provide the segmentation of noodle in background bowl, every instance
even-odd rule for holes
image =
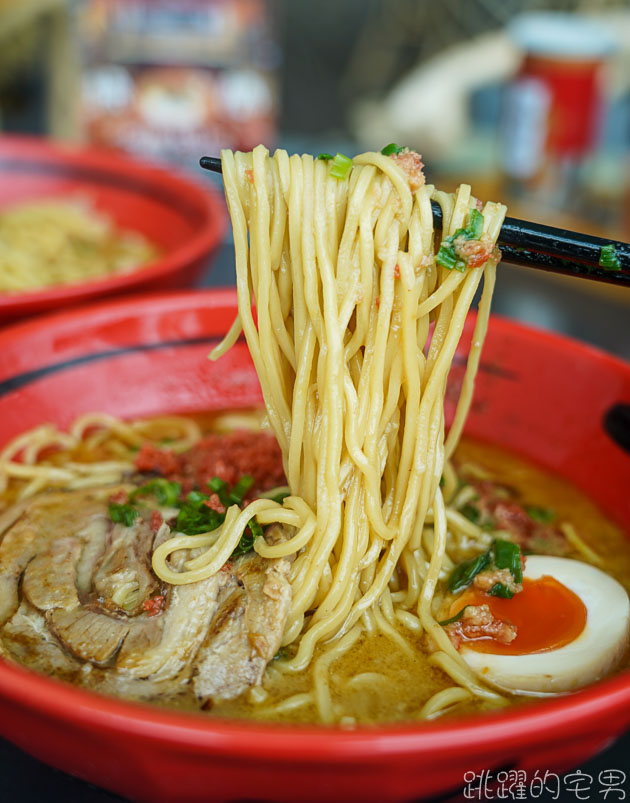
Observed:
[[[209,715],[180,713],[99,696],[0,661],[0,733],[33,755],[57,767],[137,801],[319,800],[370,801],[406,801],[462,789],[465,772],[511,768],[562,771],[578,765],[630,725],[630,673],[626,672],[580,692],[531,706],[464,719],[349,730],[222,721]],[[236,298],[232,290],[183,293],[114,301],[21,324],[0,331],[0,446],[20,432],[48,420],[64,426],[81,413],[98,410],[124,417],[248,407],[262,402],[257,380],[244,341],[215,364],[205,358],[234,318]],[[492,317],[466,433],[513,450],[574,482],[630,533],[630,459],[604,433],[600,422],[611,404],[630,400],[630,365],[568,339],[524,328],[507,320]],[[450,379],[456,384],[464,367],[456,360]],[[464,335],[473,333],[470,318]]]
[[[54,200],[83,203],[90,212],[111,222],[112,228],[138,232],[157,248],[158,256],[151,261],[129,271],[78,282],[13,293],[0,292],[0,325],[21,318],[74,305],[101,297],[137,291],[188,287],[194,282],[221,241],[226,221],[225,206],[219,193],[209,184],[203,185],[164,170],[98,149],[69,147],[36,138],[3,136],[0,140],[0,212],[18,204]]]

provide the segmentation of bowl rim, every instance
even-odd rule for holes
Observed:
[[[0,695],[10,697],[11,702],[52,718],[129,734],[199,752],[277,761],[281,750],[282,759],[311,765],[325,761],[331,764],[364,761],[367,755],[381,759],[419,755],[438,762],[446,754],[463,748],[471,762],[492,747],[520,750],[529,743],[553,742],[566,737],[566,727],[587,729],[594,721],[626,711],[620,730],[630,722],[630,669],[574,693],[540,699],[534,704],[444,720],[378,724],[347,729],[336,726],[297,725],[222,718],[195,712],[178,711],[110,697],[51,678],[0,658]],[[87,319],[101,321],[103,316],[128,313],[133,307],[139,316],[148,311],[201,306],[208,308],[237,303],[233,287],[155,294],[107,300],[76,309],[62,311],[12,325],[0,331],[0,348],[39,330]],[[630,365],[619,358],[568,337],[493,315],[491,323],[501,331],[520,333],[563,349],[569,353],[603,361],[630,376]]]
[[[630,708],[630,671],[575,693],[521,707],[444,720],[378,724],[347,729],[337,726],[296,725],[250,720],[225,719],[206,714],[165,709],[145,703],[117,699],[59,681],[0,658],[0,694],[9,697],[12,705],[26,707],[41,716],[97,727],[110,732],[123,730],[130,736],[179,745],[198,752],[209,750],[224,756],[254,756],[261,760],[277,760],[281,750],[284,760],[299,760],[309,764],[360,761],[368,754],[390,757],[420,754],[436,761],[447,751],[465,750],[470,761],[500,743],[502,750],[520,749],[531,743],[552,742],[565,737],[568,723],[578,732],[596,719]]]
[[[72,325],[75,319],[89,318],[92,322],[96,318],[106,318],[120,309],[122,315],[128,312],[127,307],[137,307],[140,315],[144,310],[159,309],[172,312],[172,308],[185,309],[190,306],[191,301],[200,300],[209,309],[230,305],[237,309],[237,291],[234,285],[211,287],[181,289],[170,291],[159,290],[128,296],[121,296],[90,301],[85,305],[45,313],[34,318],[9,322],[0,328],[0,346],[4,341],[8,344],[13,340],[53,325]],[[557,347],[576,355],[586,355],[590,358],[605,363],[613,370],[624,372],[630,376],[630,362],[598,347],[563,334],[520,322],[492,311],[489,324],[504,331],[512,331],[525,336],[533,337],[540,342]],[[467,314],[473,320],[476,316],[476,311],[472,310]]]
[[[92,170],[105,174],[123,174],[137,184],[169,191],[197,214],[196,229],[185,242],[163,255],[128,272],[108,275],[70,284],[55,285],[37,290],[12,293],[0,292],[0,313],[37,311],[44,303],[48,306],[63,302],[70,303],[104,294],[120,292],[137,285],[159,280],[202,257],[216,247],[221,241],[227,226],[227,213],[220,193],[212,183],[197,182],[180,172],[147,162],[140,161],[125,154],[87,145],[70,145],[32,136],[1,135],[0,140],[0,162],[9,160],[27,165],[61,165],[78,170]]]

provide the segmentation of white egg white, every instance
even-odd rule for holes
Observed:
[[[591,565],[571,559],[547,556],[528,556],[524,576],[533,580],[549,575],[579,596],[587,609],[587,620],[583,632],[569,644],[549,651],[520,655],[502,655],[477,652],[463,646],[459,652],[469,666],[486,682],[509,692],[531,695],[568,692],[585,686],[605,676],[618,664],[628,648],[630,637],[630,601],[624,588],[613,578]]]

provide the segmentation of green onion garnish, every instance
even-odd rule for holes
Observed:
[[[345,180],[349,175],[352,169],[353,165],[352,159],[345,156],[343,154],[337,153],[333,159],[330,169],[330,176],[340,180]]]
[[[475,577],[485,569],[493,565],[498,569],[508,568],[516,583],[521,583],[523,579],[520,547],[512,542],[500,539],[495,539],[491,548],[477,557],[464,562],[455,567],[450,576],[448,582],[449,591],[456,593],[471,584]],[[511,599],[512,593],[504,584],[496,583],[488,593],[493,596],[502,596]]]
[[[509,569],[516,583],[521,583],[523,579],[520,547],[512,542],[497,538],[494,541],[493,547],[494,555],[494,564],[499,569]],[[497,597],[501,594],[493,594]],[[492,588],[489,593],[493,593]]]
[[[229,489],[227,483],[215,475],[207,484],[210,490],[218,495],[219,498],[224,507],[229,507],[231,503]]]
[[[257,538],[263,536],[263,530],[261,526],[253,516],[248,524],[248,528],[243,533],[239,542],[232,553],[232,557],[247,553],[253,550],[254,543]]]
[[[130,527],[140,514],[135,505],[137,497],[154,496],[160,504],[179,509],[174,529],[185,535],[194,535],[215,530],[225,521],[225,513],[221,513],[210,506],[211,496],[198,490],[191,491],[184,500],[180,500],[181,484],[161,478],[154,478],[131,493],[128,504],[109,503],[109,514],[112,521]],[[254,477],[244,474],[231,489],[225,481],[216,476],[211,478],[207,485],[211,494],[217,494],[222,504],[226,509],[233,504],[242,505],[247,493],[254,483]],[[263,535],[263,528],[253,516],[232,555],[236,556],[251,551],[255,539]]]
[[[436,259],[436,263],[448,269],[456,269],[462,272],[466,269],[466,262],[458,257],[455,252],[453,244],[449,243],[445,240],[440,247]]]
[[[448,585],[449,589],[452,593],[456,593],[471,584],[476,575],[489,566],[491,562],[491,553],[488,551],[476,557],[462,563],[455,567],[449,578]]]
[[[186,499],[182,504],[176,523],[176,529],[186,535],[193,535],[214,530],[220,526],[225,520],[225,513],[220,513],[208,506],[209,496],[198,491],[191,491]],[[210,491],[217,494],[225,508],[235,504],[240,505],[254,482],[254,478],[249,475],[243,475],[231,490],[225,481],[215,476],[207,483]],[[231,557],[236,557],[251,551],[255,540],[264,534],[262,527],[253,516],[243,533],[239,542],[233,551]]]
[[[537,522],[545,524],[553,521],[555,517],[554,511],[550,509],[537,506],[525,506],[525,510],[530,517]]]
[[[130,528],[139,514],[130,504],[121,504],[113,502],[109,502],[109,515],[111,520],[116,523],[120,523]]]
[[[225,518],[225,514],[220,514],[205,503],[210,500],[208,496],[197,491],[191,491],[182,505],[176,521],[175,528],[178,532],[187,535],[194,535],[215,530],[222,524]]]
[[[508,588],[505,584],[499,583],[495,583],[487,592],[488,595],[502,598],[506,599],[510,599],[514,597],[514,592]]]
[[[323,152],[318,154],[316,158],[319,160],[324,160],[326,161],[334,159],[333,155],[328,153]]]
[[[480,211],[474,208],[470,211],[468,227],[465,229],[468,239],[479,239],[483,232],[484,218]]]
[[[405,147],[401,147],[394,143],[391,143],[382,148],[381,153],[386,156],[394,154],[398,154],[405,150]]]
[[[236,504],[240,505],[254,482],[254,478],[250,475],[247,474],[242,476],[238,482],[233,486],[229,494],[229,500],[232,504]]]
[[[451,624],[457,621],[462,617],[463,613],[470,605],[465,605],[460,611],[453,616],[445,620],[437,622],[439,625],[444,626]]]
[[[154,496],[159,503],[171,507],[176,506],[181,492],[181,484],[169,481],[163,478],[155,478],[131,493],[129,498],[131,503],[139,496]]]
[[[461,237],[470,240],[479,240],[483,232],[484,217],[478,210],[473,208],[470,212],[468,225],[455,231],[455,233],[444,240],[441,244],[436,257],[436,263],[450,270],[455,269],[463,272],[467,266],[467,262],[457,254],[454,246],[455,240]]]
[[[605,269],[614,270],[621,270],[621,264],[615,247],[612,243],[608,245],[603,246],[600,251],[599,265]]]

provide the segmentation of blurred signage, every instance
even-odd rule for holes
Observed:
[[[84,138],[92,143],[133,153],[159,161],[192,165],[202,153],[218,153],[222,147],[246,150],[261,142],[272,145],[275,137],[276,101],[276,75],[280,56],[273,35],[268,3],[263,0],[78,0],[77,20],[83,55],[81,118]]]

